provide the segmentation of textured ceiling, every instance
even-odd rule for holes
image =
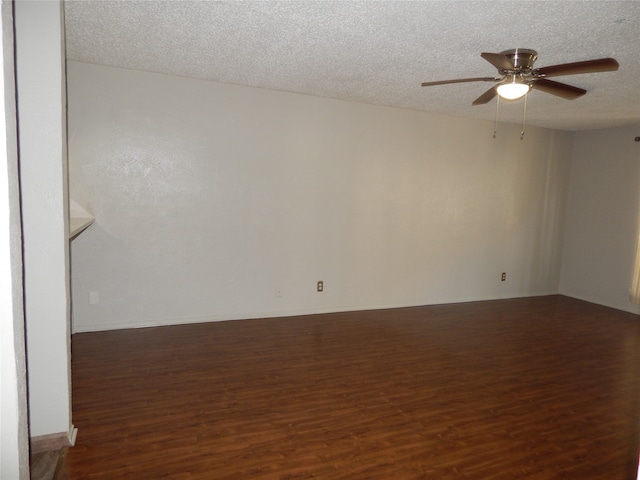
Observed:
[[[421,88],[420,82],[453,78],[494,76],[496,69],[480,57],[480,52],[498,52],[516,47],[538,50],[536,67],[613,56],[621,64],[617,72],[575,75],[553,78],[588,90],[587,94],[575,100],[567,100],[534,90],[527,99],[527,124],[569,130],[615,127],[640,121],[640,1],[457,1],[247,1],[146,1],[66,0],[65,5],[67,45],[67,57],[71,60],[299,93],[488,120],[495,119],[496,101],[472,108],[471,102],[492,85],[480,82]],[[500,121],[521,123],[523,101],[500,103]]]

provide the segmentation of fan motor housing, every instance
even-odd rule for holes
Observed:
[[[518,48],[516,49],[512,49],[501,52],[504,55],[510,59],[514,66],[514,70],[525,71],[533,69],[533,65],[537,58],[537,53],[535,50],[522,48]]]

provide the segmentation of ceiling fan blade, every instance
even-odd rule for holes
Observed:
[[[535,70],[536,74],[546,77],[566,75],[612,71],[617,70],[619,66],[618,62],[612,58],[601,58],[592,60],[555,65],[545,67]]]
[[[476,78],[472,78],[458,79],[438,81],[428,82],[423,82],[420,86],[431,86],[449,84],[460,83],[486,81],[496,82],[501,80],[501,78],[487,77],[478,77]]]
[[[472,102],[472,105],[477,106],[475,105],[480,105],[485,104],[492,100],[496,95],[497,97],[497,85],[491,88],[482,94],[482,95]]]
[[[566,84],[541,78],[534,81],[531,86],[535,89],[571,100],[579,97],[585,94],[586,90]]]
[[[497,68],[503,70],[512,70],[515,68],[513,63],[508,57],[503,54],[499,53],[489,53],[483,52],[480,56]]]

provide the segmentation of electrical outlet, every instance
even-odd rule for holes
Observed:
[[[323,282],[322,280],[317,282],[317,292],[323,292]]]
[[[504,281],[502,282],[506,281],[506,272],[503,272],[501,276],[501,281]]]

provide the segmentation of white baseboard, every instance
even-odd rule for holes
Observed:
[[[137,321],[117,322],[105,324],[93,325],[74,324],[73,333],[79,333],[153,327],[237,320],[285,317],[359,311],[392,309],[397,308],[407,308],[432,305],[463,303],[482,301],[502,300],[512,298],[544,296],[557,294],[557,292],[529,292],[525,294],[514,294],[502,297],[490,298],[467,297],[438,301],[426,302],[415,304],[396,304],[374,305],[344,306],[329,308],[317,308],[260,312],[227,313],[196,317],[179,317]]]

